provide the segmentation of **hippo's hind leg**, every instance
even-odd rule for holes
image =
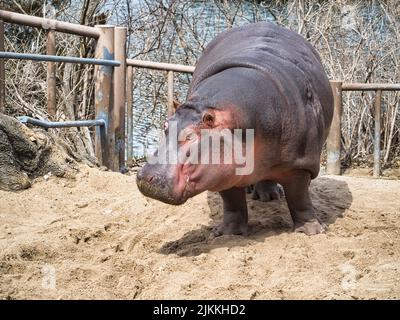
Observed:
[[[278,186],[276,182],[268,180],[263,180],[265,181],[260,181],[255,184],[252,191],[252,199],[255,200],[259,200],[265,202],[271,201],[274,200],[278,200],[281,198],[282,192],[281,188]]]
[[[214,236],[220,236],[224,234],[237,235],[247,235],[248,227],[248,215],[246,199],[245,192],[245,188],[240,188],[235,187],[219,192],[223,200],[223,222],[218,226],[214,229]]]
[[[282,182],[287,202],[294,224],[294,230],[297,232],[302,232],[308,235],[318,234],[324,231],[327,227],[318,219],[309,195],[309,187],[311,179],[309,172],[300,170],[293,173],[293,175],[287,176]]]

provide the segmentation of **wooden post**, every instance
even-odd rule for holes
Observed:
[[[94,69],[95,87],[95,101],[96,119],[104,119],[106,123],[105,127],[96,127],[95,146],[95,153],[100,165],[103,165],[116,172],[119,168],[114,165],[118,162],[113,160],[115,144],[114,129],[114,110],[113,105],[114,101],[113,94],[113,67],[96,65]],[[98,39],[95,54],[95,58],[100,59],[105,59],[114,60],[114,27],[107,25],[95,26],[99,31],[100,35]]]
[[[0,113],[4,113],[5,111],[5,74],[4,59],[0,59]],[[5,51],[4,42],[4,23],[2,19],[0,19],[0,51]],[[3,8],[3,2],[4,1],[0,0],[0,10],[4,9]]]
[[[133,67],[128,65],[127,70],[127,86],[126,90],[127,94],[127,159],[128,165],[130,165],[132,160],[133,154]]]
[[[47,109],[50,116],[55,117],[56,113],[56,66],[55,62],[47,62]],[[56,55],[55,34],[55,29],[49,29],[47,33],[46,51],[48,55]]]
[[[342,104],[342,81],[331,81],[331,87],[333,92],[334,102],[334,108],[333,117],[329,133],[327,140],[326,148],[327,152],[327,159],[326,170],[327,174],[341,175],[340,152],[341,154],[341,126]]]
[[[115,55],[115,59],[121,62],[120,66],[114,68],[114,111],[115,133],[115,140],[114,159],[118,162],[114,165],[121,171],[125,166],[125,131],[126,99],[126,43],[127,27],[115,27],[114,41]]]
[[[373,177],[378,178],[380,175],[380,144],[381,136],[380,134],[381,103],[382,90],[377,90],[376,92],[374,108],[375,108],[374,117],[375,124],[374,133],[374,158]]]
[[[174,75],[173,71],[168,71],[167,84],[168,88],[167,89],[167,98],[168,110],[168,114],[167,112],[168,117],[172,116],[175,110],[174,109],[173,97],[174,87]]]

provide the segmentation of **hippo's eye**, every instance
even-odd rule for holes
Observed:
[[[202,122],[208,126],[213,126],[214,122],[214,115],[208,112],[207,112],[205,113],[204,113],[202,118]]]

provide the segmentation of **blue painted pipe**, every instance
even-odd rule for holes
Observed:
[[[39,61],[62,62],[84,64],[100,65],[117,67],[121,65],[121,61],[87,58],[82,58],[65,56],[47,55],[32,54],[9,52],[4,52],[0,51],[0,59],[11,59],[30,60]]]
[[[88,120],[69,121],[61,122],[53,122],[36,119],[26,116],[21,116],[16,118],[22,123],[27,123],[46,128],[54,128],[77,127],[82,127],[97,126],[104,127],[106,123],[104,119]]]

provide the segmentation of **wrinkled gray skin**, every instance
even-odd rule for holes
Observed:
[[[309,182],[318,175],[321,150],[327,136],[333,114],[333,99],[329,83],[317,53],[307,41],[298,34],[271,23],[259,23],[231,29],[217,36],[207,47],[198,61],[186,101],[168,121],[178,121],[178,132],[182,133],[187,128],[236,129],[255,129],[255,171],[249,175],[238,177],[234,172],[232,165],[168,165],[146,164],[137,176],[138,187],[144,195],[175,205],[182,204],[189,198],[205,190],[218,191],[223,199],[224,209],[223,223],[214,230],[216,235],[229,234],[247,234],[247,207],[245,193],[246,186],[253,185],[253,199],[264,201],[279,199],[281,194],[277,187],[277,182],[283,186],[286,199],[294,224],[294,231],[316,234],[322,232],[325,227],[318,219],[309,196]],[[191,144],[200,142],[196,137],[185,140],[178,145],[178,152],[184,153]]]

